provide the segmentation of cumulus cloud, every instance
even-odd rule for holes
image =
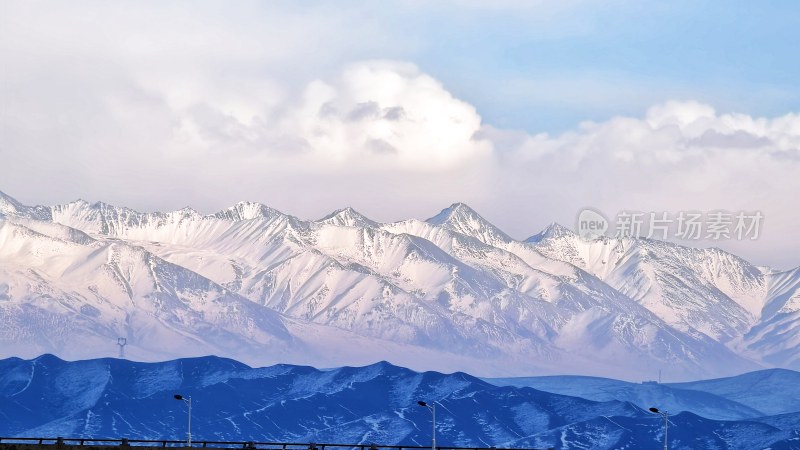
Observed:
[[[177,130],[174,145],[189,142],[207,150],[217,149],[230,155],[231,148],[266,162],[289,158],[302,160],[310,173],[317,169],[327,170],[337,166],[357,167],[363,169],[424,172],[451,170],[491,158],[493,144],[476,136],[481,126],[481,119],[474,107],[452,96],[436,79],[422,72],[413,64],[393,61],[366,61],[348,65],[339,75],[330,80],[312,80],[297,98],[291,98],[278,107],[280,113],[272,115],[253,115],[244,120],[211,105],[202,103],[175,110],[181,125]]]
[[[388,164],[392,167],[421,171],[445,169],[491,155],[491,146],[489,142],[473,139],[482,121],[473,106],[453,97],[435,78],[421,72],[412,64],[387,61],[371,61],[350,65],[335,82],[314,81],[306,88],[299,108],[287,114],[282,129],[291,129],[296,136],[303,136],[315,156],[321,159],[348,160],[365,160],[379,156],[387,156],[374,165]]]
[[[310,152],[317,160],[365,160],[377,154],[392,154],[392,159],[385,161],[395,168],[400,167],[417,170],[440,169],[477,157],[487,156],[491,152],[490,143],[472,139],[482,122],[474,107],[453,97],[440,83],[411,64],[386,61],[368,61],[351,65],[332,81],[314,80],[307,85],[300,98],[282,106],[280,116],[271,119],[255,115],[245,122],[206,105],[189,107],[185,119],[190,122],[187,131],[194,134],[194,138],[209,145],[248,142],[258,147],[257,151],[269,153],[277,149],[292,150],[296,153]]]

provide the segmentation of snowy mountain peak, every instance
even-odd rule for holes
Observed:
[[[236,222],[246,220],[271,218],[283,214],[278,211],[265,205],[254,202],[240,202],[233,206],[218,212],[214,216],[218,218]]]
[[[450,221],[455,217],[480,217],[477,212],[466,204],[461,202],[457,202],[444,209],[437,215],[428,219],[427,222],[438,225],[442,225]]]
[[[316,222],[321,224],[352,227],[377,227],[379,224],[363,215],[350,207],[345,207],[347,208],[339,209],[324,217]]]
[[[91,203],[81,198],[74,200],[64,204],[55,205],[50,209],[73,210],[78,210],[91,209],[92,205]]]
[[[485,243],[490,245],[502,242],[509,242],[513,240],[501,230],[488,221],[466,204],[458,202],[453,204],[449,207],[442,210],[440,213],[426,221],[431,224],[441,226],[465,235],[476,238]]]
[[[130,208],[122,207],[118,207],[114,205],[101,201],[97,201],[90,204],[84,200],[80,199],[73,203],[85,206],[91,209],[101,211],[115,211],[136,212]]]
[[[0,214],[11,215],[18,215],[18,213],[23,206],[16,200],[0,191]]]
[[[528,238],[525,242],[536,243],[540,242],[546,239],[558,239],[558,238],[575,236],[575,233],[571,230],[555,222],[553,222],[540,232]]]
[[[39,206],[30,207],[24,205],[15,199],[0,191],[0,217],[5,216],[15,216],[38,220],[51,220],[51,215],[49,209],[45,207]]]

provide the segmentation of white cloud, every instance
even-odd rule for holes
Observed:
[[[800,190],[800,115],[792,113],[777,118],[760,118],[742,114],[719,114],[710,106],[691,101],[670,101],[650,108],[643,117],[616,117],[603,122],[586,122],[574,130],[555,136],[543,134],[534,136],[484,127],[483,135],[502,149],[503,165],[498,170],[503,183],[495,190],[499,196],[524,186],[537,192],[512,194],[520,201],[539,206],[536,210],[568,224],[575,218],[568,213],[586,206],[598,208],[611,216],[622,210],[678,212],[682,210],[763,211],[766,217],[765,235],[758,242],[704,242],[703,245],[718,245],[750,257],[787,267],[798,264],[795,254],[800,254],[800,244],[793,236],[800,214],[792,199]]]
[[[522,159],[534,159],[553,154],[575,165],[588,158],[597,157],[642,164],[658,164],[660,169],[699,157],[709,157],[719,151],[728,151],[733,149],[750,150],[751,155],[797,155],[800,148],[800,116],[792,113],[776,118],[756,118],[743,114],[717,114],[713,107],[693,101],[670,101],[650,107],[643,118],[617,117],[600,123],[588,122],[582,123],[578,129],[555,137],[544,134],[534,136],[518,135],[515,143],[517,156]],[[747,157],[740,152],[731,154],[737,157]],[[503,132],[491,130],[496,135]]]
[[[623,209],[658,210],[702,209],[763,210],[766,216],[763,239],[756,243],[722,243],[752,259],[784,266],[797,265],[800,241],[792,236],[800,218],[795,197],[800,190],[800,117],[794,113],[772,118],[716,112],[711,105],[689,101],[663,101],[642,114],[580,124],[565,133],[554,135],[499,129],[482,120],[476,108],[454,95],[441,82],[412,63],[371,58],[401,55],[419,45],[414,36],[387,35],[380,23],[320,5],[300,11],[283,3],[264,15],[261,3],[243,3],[233,8],[200,2],[189,8],[146,5],[126,10],[105,2],[96,3],[92,14],[63,2],[34,7],[26,3],[5,4],[0,25],[0,189],[29,203],[55,203],[83,197],[149,210],[178,208],[188,204],[209,212],[243,199],[261,201],[301,217],[316,217],[348,204],[380,220],[428,216],[454,201],[466,201],[516,237],[525,237],[554,219],[570,226],[578,209],[590,205],[610,214]],[[557,101],[559,89],[549,89]]]
[[[477,162],[487,162],[492,156],[491,142],[474,138],[481,126],[481,119],[474,107],[454,97],[436,80],[412,64],[389,61],[367,61],[349,65],[333,80],[312,80],[297,98],[286,98],[282,104],[272,104],[261,112],[254,110],[249,114],[238,114],[224,107],[225,102],[210,104],[203,101],[185,104],[171,110],[180,126],[176,128],[174,138],[166,144],[165,152],[195,155],[197,149],[214,154],[224,154],[227,159],[246,158],[261,161],[265,169],[276,164],[302,164],[305,171],[311,173],[338,168],[424,172],[452,170]]]
[[[272,152],[271,143],[286,142],[277,146],[291,149],[293,143],[295,153],[305,153],[308,164],[326,167],[332,163],[363,166],[375,169],[387,168],[417,171],[433,171],[453,168],[475,159],[490,157],[491,146],[489,142],[472,139],[480,128],[481,120],[474,107],[453,97],[440,83],[411,64],[386,61],[369,61],[350,65],[333,81],[316,80],[307,85],[299,102],[286,105],[281,109],[282,115],[274,123],[258,116],[250,127],[229,117],[219,120],[218,134],[227,137],[221,143],[225,145],[232,141],[247,139],[262,145],[257,151]],[[198,129],[204,128],[195,120]]]

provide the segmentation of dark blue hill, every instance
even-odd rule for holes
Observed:
[[[714,421],[689,413],[682,413],[669,418],[670,426],[668,434],[669,448],[673,450],[726,449],[752,450],[759,449],[800,449],[800,434],[796,431],[781,430],[766,424],[752,421]],[[621,417],[599,417],[586,421],[572,424],[516,441],[513,445],[523,447],[555,441],[555,449],[580,448],[627,449],[662,448],[654,442],[663,442],[664,421],[661,417],[655,415],[641,418]]]
[[[767,415],[783,414],[800,411],[800,372],[786,369],[767,369],[730,377],[682,383],[673,383],[669,385],[676,388],[710,393],[742,404],[760,411]]]
[[[323,370],[300,366],[280,365],[254,369],[235,361],[214,357],[192,358],[156,363],[142,363],[113,359],[66,362],[48,354],[30,361],[13,358],[0,361],[0,436],[185,439],[186,405],[172,398],[175,393],[193,397],[193,439],[198,440],[337,442],[427,445],[430,441],[430,411],[415,404],[417,400],[436,401],[439,445],[474,446],[532,445],[557,448],[580,443],[586,448],[616,448],[623,443],[631,448],[656,447],[662,423],[655,416],[626,401],[596,401],[545,392],[526,387],[496,386],[464,373],[444,374],[433,372],[419,373],[383,362],[364,367]],[[676,442],[695,442],[697,448],[738,448],[719,435],[750,436],[750,442],[779,443],[792,439],[792,417],[746,422],[721,422],[683,413],[674,417]],[[708,437],[709,446],[688,436]]]

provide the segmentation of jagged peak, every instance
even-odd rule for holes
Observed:
[[[90,202],[80,198],[67,203],[54,206],[53,209],[59,210],[70,209],[84,209],[104,212],[107,211],[126,211],[124,212],[139,214],[139,213],[129,208],[117,206],[101,201]]]
[[[117,216],[140,217],[144,218],[148,216],[163,217],[174,216],[187,217],[202,216],[197,210],[189,206],[186,206],[180,209],[167,212],[142,212],[123,206],[119,206],[101,201],[97,201],[92,203],[82,199],[78,199],[63,206],[73,206],[82,209],[87,209],[100,212],[105,217],[119,215]]]
[[[196,210],[190,206],[186,206],[175,212],[177,212],[186,215],[199,215],[200,213]]]
[[[112,216],[131,217],[138,217],[142,219],[155,218],[192,219],[204,219],[213,218],[231,221],[242,221],[246,220],[270,218],[283,215],[281,212],[260,203],[244,201],[239,202],[234,205],[215,213],[206,215],[189,206],[166,212],[152,212],[144,213],[125,207],[116,206],[100,201],[90,203],[82,199],[78,199],[69,203],[56,206],[52,209],[61,213],[71,211],[86,211],[92,214],[98,214],[104,218]]]
[[[484,220],[476,211],[466,204],[461,202],[457,202],[444,209],[436,215],[426,220],[429,223],[439,225],[443,225],[456,218],[463,217],[479,218],[479,219]]]
[[[282,214],[278,211],[263,204],[257,202],[241,201],[232,206],[214,214],[215,217],[235,221],[242,221],[246,220],[270,218]]]
[[[50,208],[54,210],[54,211],[58,211],[80,209],[91,209],[91,204],[87,201],[83,199],[79,198],[79,199],[64,203],[54,205]]]
[[[89,208],[102,211],[110,211],[114,213],[123,213],[127,215],[138,216],[145,215],[149,213],[143,213],[128,207],[123,206],[119,206],[100,201],[97,201],[88,206]]]
[[[52,216],[49,208],[42,206],[28,206],[23,204],[14,198],[0,191],[0,216],[14,216],[37,220],[50,220]]]
[[[142,219],[150,215],[163,216],[165,213],[143,213],[128,207],[114,205],[100,201],[98,201],[88,205],[88,209],[99,212],[98,213],[106,220],[113,218],[127,218]]]
[[[525,242],[536,243],[546,239],[556,239],[564,237],[570,237],[575,236],[575,233],[571,230],[556,222],[552,222],[544,229],[540,232],[526,239]]]
[[[0,213],[9,213],[13,214],[17,212],[24,207],[22,204],[12,197],[0,191]]]
[[[342,226],[357,227],[374,227],[378,226],[378,223],[368,218],[351,207],[348,207],[336,210],[315,222],[317,223]]]
[[[426,220],[430,224],[445,227],[462,234],[477,238],[485,243],[490,243],[497,240],[506,241],[512,241],[510,237],[479,214],[465,203],[457,202],[444,209],[437,215]]]

